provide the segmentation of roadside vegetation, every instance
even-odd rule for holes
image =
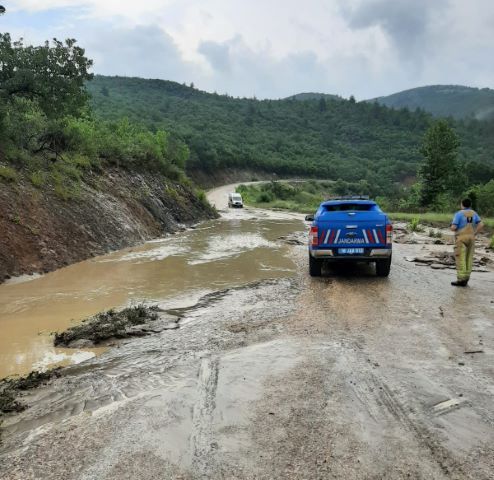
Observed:
[[[314,181],[300,181],[295,182],[285,181],[275,181],[250,185],[241,185],[237,188],[237,192],[241,194],[245,203],[251,205],[259,207],[294,211],[304,213],[310,213],[315,211],[322,199],[327,197],[333,194],[333,182],[329,181]]]
[[[85,56],[84,50],[72,38],[63,42],[57,40],[40,46],[25,45],[22,40],[12,41],[9,33],[0,34],[0,57],[2,67],[0,71],[0,182],[15,183],[24,180],[41,189],[47,188],[66,201],[77,197],[81,180],[89,173],[98,174],[110,167],[117,167],[133,171],[157,172],[176,182],[188,183],[185,174],[185,168],[189,155],[189,150],[185,143],[163,129],[150,129],[121,116],[111,121],[100,120],[93,115],[86,86],[93,76],[90,72],[92,61]]]
[[[274,181],[249,185],[240,185],[236,191],[241,194],[246,204],[260,208],[277,209],[307,214],[315,212],[321,202],[335,196],[342,195],[362,195],[362,189],[355,185],[339,182],[308,180],[310,181]],[[417,231],[425,224],[445,226],[450,224],[452,217],[452,212],[390,212],[386,211],[392,220],[407,222],[411,231]],[[482,217],[484,224],[490,229],[494,229],[494,217]],[[384,208],[387,203],[387,199],[379,196],[373,197]]]
[[[308,214],[315,212],[321,202],[334,196],[343,195],[363,195],[359,193],[353,193],[362,191],[357,188],[350,194],[346,188],[342,194],[342,190],[338,188],[338,182],[309,180],[310,181],[275,181],[250,185],[240,185],[236,191],[241,194],[245,203],[259,208],[278,209]],[[407,222],[411,231],[418,231],[424,224],[445,226],[450,224],[452,217],[452,212],[390,212],[385,210],[392,220]],[[490,229],[494,229],[494,217],[482,217],[484,224]],[[383,207],[387,204],[387,199],[376,195],[375,199]],[[346,185],[351,191],[351,186]]]
[[[473,208],[477,210],[485,220],[487,227],[494,227],[494,211],[494,180],[490,180],[486,183],[471,180],[465,166],[458,159],[459,137],[446,120],[438,120],[432,124],[423,137],[422,144],[417,147],[423,156],[416,173],[416,182],[408,188],[409,194],[407,198],[379,191],[379,186],[363,179],[358,182],[346,182],[340,179],[334,182],[319,182],[315,181],[297,182],[276,182],[238,187],[237,191],[242,194],[246,203],[256,206],[291,210],[306,213],[315,211],[321,201],[332,196],[345,195],[368,195],[376,200],[384,210],[391,213],[391,218],[408,221],[410,231],[418,231],[421,222],[444,224],[450,224],[452,212],[458,210],[461,197],[470,197],[473,202]]]

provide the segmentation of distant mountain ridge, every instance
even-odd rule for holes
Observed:
[[[478,88],[456,85],[432,85],[407,90],[386,96],[378,97],[367,101],[370,102],[377,102],[388,107],[397,109],[406,107],[411,110],[419,108],[424,110],[436,116],[445,117],[449,116],[458,119],[474,118],[478,120],[487,120],[494,119],[494,90],[487,88]]]

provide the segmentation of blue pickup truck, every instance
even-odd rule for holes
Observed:
[[[306,215],[306,222],[311,220],[312,224],[309,235],[309,271],[311,276],[320,276],[322,265],[324,261],[338,262],[342,261],[375,263],[377,276],[387,277],[390,272],[392,253],[392,243],[393,227],[388,217],[375,202],[363,197],[343,197],[322,202],[315,215]]]

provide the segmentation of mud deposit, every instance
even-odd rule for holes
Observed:
[[[3,443],[0,449],[0,478],[9,480],[218,479],[427,479],[488,480],[494,470],[494,272],[474,273],[468,288],[459,290],[449,286],[454,272],[416,266],[405,258],[429,255],[428,249],[445,245],[395,244],[390,278],[377,278],[372,266],[326,267],[321,278],[308,277],[306,247],[296,242],[303,239],[301,222],[283,215],[248,210],[225,213],[224,221],[249,243],[244,221],[258,226],[271,247],[254,276],[233,282],[239,265],[213,248],[196,252],[192,261],[208,261],[207,270],[216,270],[216,278],[227,278],[215,262],[226,262],[231,285],[222,285],[202,270],[210,290],[185,298],[178,296],[157,302],[162,309],[179,317],[180,328],[125,340],[98,357],[64,369],[63,375],[25,393],[21,399],[30,408],[5,417],[2,427]],[[289,258],[291,267],[282,274],[273,267],[278,257]],[[255,260],[247,254],[242,265],[245,269]],[[184,270],[181,278],[195,273]]]
[[[169,316],[165,319],[160,314],[159,308],[155,306],[138,305],[118,311],[112,309],[98,314],[85,320],[80,324],[72,327],[62,332],[55,334],[54,341],[54,345],[70,348],[91,347],[108,340],[128,338],[134,336],[142,336],[151,333],[157,333],[160,329],[164,329],[169,325],[175,326],[179,318]]]
[[[22,396],[22,392],[38,387],[47,382],[52,378],[60,376],[60,367],[46,372],[32,372],[25,377],[4,379],[0,380],[0,420],[2,415],[10,413],[23,411],[27,406],[20,401],[18,397]]]

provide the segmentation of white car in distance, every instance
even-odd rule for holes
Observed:
[[[233,192],[228,194],[228,207],[231,208],[243,208],[243,203],[242,196],[238,193]]]

